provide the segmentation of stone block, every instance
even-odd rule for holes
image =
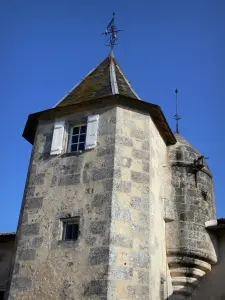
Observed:
[[[149,173],[150,171],[150,166],[148,161],[144,161],[143,160],[142,165],[143,172]]]
[[[17,278],[13,278],[12,281],[11,289],[14,290],[30,290],[32,286],[32,280],[30,278],[26,277],[15,277]]]
[[[149,208],[149,201],[148,197],[132,197],[131,202],[131,204],[132,208],[142,210],[148,210]]]
[[[104,192],[107,192],[112,191],[113,185],[113,180],[111,179],[106,179],[105,181],[104,179],[103,186],[104,188]]]
[[[105,146],[107,147],[98,147],[97,151],[97,155],[98,157],[102,156],[113,155],[115,150],[115,147],[114,146],[110,144],[110,145]]]
[[[21,228],[21,233],[26,236],[35,235],[39,234],[39,233],[40,224],[38,223],[32,223],[34,224],[30,224],[22,225]]]
[[[118,143],[125,146],[132,147],[133,147],[133,143],[132,139],[124,136],[118,136],[117,139]]]
[[[136,182],[137,183],[145,184],[149,184],[149,174],[139,172],[131,171],[131,177],[132,181]]]
[[[93,181],[103,180],[104,179],[113,178],[114,170],[110,168],[111,169],[97,169],[92,171],[92,177]]]
[[[106,230],[106,221],[93,221],[92,223],[91,221],[90,228],[91,229],[89,229],[92,234],[104,234]]]
[[[32,247],[37,248],[41,247],[43,241],[43,237],[35,237],[34,239],[33,237],[32,244],[31,242]]]
[[[131,167],[132,159],[131,158],[123,157],[121,159],[121,166],[129,168]]]
[[[116,267],[114,266],[109,269],[109,279],[112,280],[131,280],[133,277],[133,270],[132,268],[124,267]]]
[[[95,207],[99,207],[103,205],[103,204],[106,205],[111,204],[111,195],[110,193],[107,193],[103,194],[97,194],[95,195],[93,200],[92,202],[92,206]]]
[[[145,151],[134,149],[133,149],[132,153],[133,157],[137,159],[141,159],[147,161],[148,161],[150,156],[149,155],[149,151]]]
[[[139,283],[144,285],[148,285],[149,283],[149,272],[147,271],[139,271],[138,274]]]
[[[131,214],[129,209],[121,209],[118,204],[117,206],[115,206],[112,210],[112,217],[114,220],[131,221]]]
[[[149,268],[150,262],[149,254],[148,252],[144,252],[140,251],[141,252],[135,252],[131,254],[131,263],[134,268],[145,268],[145,269]]]
[[[79,183],[80,183],[80,174],[75,174],[73,175],[65,175],[60,177],[59,179],[59,183],[58,185],[60,186],[75,185]]]
[[[150,149],[149,141],[147,140],[143,142],[142,145],[142,150],[149,151]]]
[[[97,238],[96,237],[91,235],[92,236],[88,236],[85,240],[86,244],[90,246],[94,246],[96,242]]]
[[[43,197],[34,197],[36,198],[31,198],[27,199],[25,207],[27,209],[37,209],[42,207],[43,199]]]
[[[22,251],[18,252],[18,259],[21,260],[34,260],[36,256],[36,250],[34,249],[23,249],[25,250],[20,250]]]
[[[149,138],[149,134],[146,130],[146,132],[142,130],[140,130],[132,129],[131,132],[131,136],[137,139],[142,140],[146,140]]]
[[[128,287],[128,291],[129,299],[133,299],[144,300],[149,299],[149,287],[147,286],[143,286],[139,285],[141,286],[130,286]]]
[[[91,265],[95,265],[104,264],[108,263],[109,257],[109,249],[105,247],[95,247],[97,248],[92,248],[90,249],[89,260],[89,264]]]
[[[84,290],[83,294],[86,298],[86,296],[90,297],[94,296],[103,297],[107,296],[107,280],[94,280],[84,285]]]
[[[35,175],[31,175],[29,180],[29,184],[32,185],[42,185],[44,184],[45,174],[46,173],[42,173]]]
[[[124,236],[116,234],[111,234],[110,238],[110,242],[111,244],[116,246],[128,248],[132,248],[132,239],[130,239]]]
[[[35,187],[33,186],[31,187],[27,187],[26,190],[26,198],[33,197],[34,197],[35,191]]]
[[[115,186],[115,190],[126,193],[130,193],[131,189],[131,182],[121,181],[116,181],[114,182]]]

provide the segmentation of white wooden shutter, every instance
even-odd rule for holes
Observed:
[[[99,119],[99,115],[92,115],[88,117],[87,128],[86,138],[85,149],[90,149],[95,147],[97,142],[98,123]]]
[[[53,139],[52,138],[51,152],[50,154],[52,155],[61,154],[63,150],[64,135],[65,125],[65,121],[56,121],[54,126]]]

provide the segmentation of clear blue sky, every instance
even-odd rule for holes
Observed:
[[[31,146],[21,135],[28,115],[51,107],[108,54],[108,49],[104,45],[104,38],[101,34],[110,20],[112,12],[116,12],[116,22],[118,27],[125,30],[120,35],[120,43],[115,52],[116,57],[128,79],[132,82],[133,87],[142,99],[160,105],[170,125],[174,130],[174,91],[177,86],[179,90],[180,112],[182,116],[180,131],[198,150],[210,158],[208,162],[214,177],[218,218],[225,215],[225,182],[224,178],[225,162],[225,121],[225,0],[176,0],[102,1],[98,0],[76,1],[41,0],[37,1],[12,0],[10,1],[0,1],[0,88],[1,114],[1,180],[0,231],[14,231],[16,228],[30,156]]]

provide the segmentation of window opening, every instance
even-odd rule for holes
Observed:
[[[205,200],[206,202],[207,198],[207,192],[202,190],[201,193],[204,201]]]
[[[63,226],[62,239],[63,240],[68,241],[72,240],[73,241],[77,240],[79,235],[79,217],[74,218],[62,219]]]
[[[69,152],[76,152],[84,150],[85,146],[86,134],[87,129],[87,125],[78,125],[80,126],[75,126],[71,128],[70,134],[69,145]]]

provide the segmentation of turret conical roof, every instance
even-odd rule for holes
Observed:
[[[131,86],[129,82],[126,78],[121,69],[112,53],[110,53],[97,67],[87,74],[87,76],[79,83],[62,99],[57,103],[55,107],[60,107],[80,103],[86,102],[92,100],[118,94],[136,99],[140,99],[134,91]]]

